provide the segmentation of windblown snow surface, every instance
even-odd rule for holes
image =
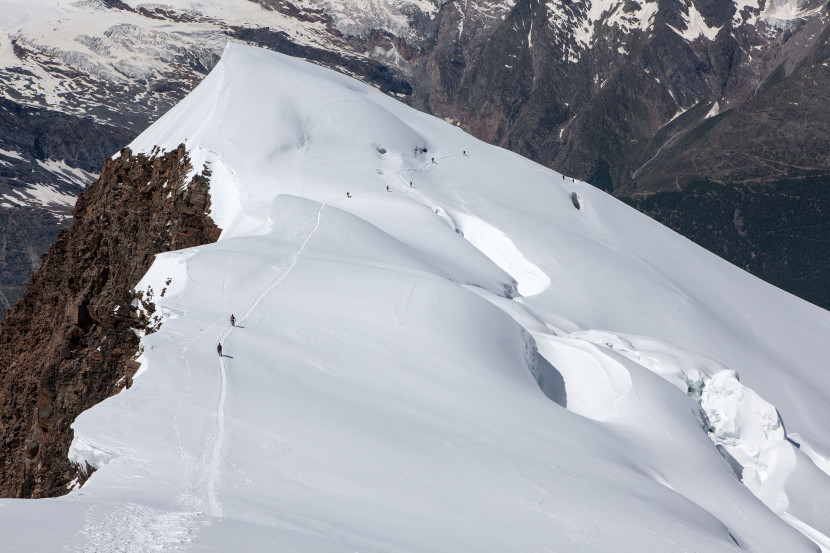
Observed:
[[[132,387],[79,416],[71,458],[98,468],[86,485],[57,500],[0,500],[1,551],[560,552],[800,552],[830,550],[830,370],[830,314],[746,274],[587,184],[573,181],[504,150],[490,146],[340,74],[274,53],[233,45],[201,86],[132,143],[137,152],[186,144],[198,166],[211,168],[212,216],[224,231],[216,244],[160,255],[137,288],[153,290],[165,322],[159,332],[143,337],[142,367]]]

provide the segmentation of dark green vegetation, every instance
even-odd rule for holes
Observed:
[[[703,181],[695,182],[680,192],[664,192],[641,198],[627,199],[628,203],[707,249],[764,280],[826,309],[830,308],[830,175],[826,173],[762,184],[733,186]]]

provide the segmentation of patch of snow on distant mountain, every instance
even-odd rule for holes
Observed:
[[[25,189],[26,193],[31,197],[33,202],[45,207],[56,205],[63,206],[73,206],[77,199],[76,195],[60,191],[53,186],[36,183]]]
[[[811,0],[768,0],[764,9],[760,17],[771,26],[785,28],[794,20],[822,14],[826,8],[824,3],[809,2]]]
[[[0,155],[10,158],[25,161],[25,159],[22,154],[16,151],[9,150],[5,150],[0,148]]]
[[[40,160],[36,160],[37,164],[44,169],[54,174],[60,179],[82,187],[84,187],[92,182],[96,179],[96,175],[79,168],[69,166],[64,160],[55,160],[47,159],[46,161]]]
[[[686,28],[682,31],[670,25],[668,26],[679,35],[688,41],[692,41],[702,36],[711,41],[715,38],[721,27],[709,27],[704,20],[702,16],[698,11],[694,3],[690,3],[688,7],[688,13],[682,15]]]
[[[573,36],[577,44],[582,48],[590,48],[593,44],[595,34],[601,26],[616,27],[625,32],[633,30],[647,31],[652,27],[654,17],[658,10],[658,3],[644,0],[637,2],[627,2],[616,0],[591,0],[588,5],[588,9],[583,13],[576,12],[571,6],[566,9],[560,0],[555,0],[547,4],[549,11],[555,19],[568,18],[573,20],[574,27]]]
[[[438,10],[437,2],[426,0],[308,0],[313,4],[322,9],[333,18],[335,27],[345,34],[366,37],[368,32],[374,29],[381,29],[400,36],[407,37],[412,36],[411,24],[413,18],[417,13],[432,17]]]
[[[744,23],[751,25],[754,25],[760,10],[759,0],[734,0],[736,12],[732,20],[733,25],[738,26]]]

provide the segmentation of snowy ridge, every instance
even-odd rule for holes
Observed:
[[[154,290],[163,324],[158,332],[142,337],[142,367],[131,388],[86,412],[75,422],[74,458],[101,467],[83,487],[56,501],[0,503],[9,514],[8,547],[21,546],[44,515],[60,521],[42,543],[90,551],[121,548],[125,528],[144,520],[137,542],[146,550],[228,550],[377,551],[815,551],[830,532],[822,501],[830,500],[830,480],[820,460],[830,458],[827,346],[830,314],[751,277],[586,184],[576,183],[409,108],[347,77],[283,56],[232,44],[207,80],[131,145],[135,152],[186,145],[197,167],[210,166],[213,215],[224,231],[218,243],[160,256],[137,288]],[[803,452],[788,440],[782,423],[805,444]]]

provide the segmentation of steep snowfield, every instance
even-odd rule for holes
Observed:
[[[217,244],[161,255],[137,288],[153,291],[165,322],[159,332],[143,337],[142,367],[131,388],[86,412],[76,422],[72,458],[100,468],[84,487],[56,500],[0,500],[1,550],[146,551],[507,552],[830,551],[830,435],[829,314],[746,274],[586,184],[574,182],[506,151],[487,145],[344,76],[281,55],[230,45],[220,63],[198,88],[134,142],[133,150],[170,149],[185,141],[197,168],[210,167],[214,218],[224,231]]]

